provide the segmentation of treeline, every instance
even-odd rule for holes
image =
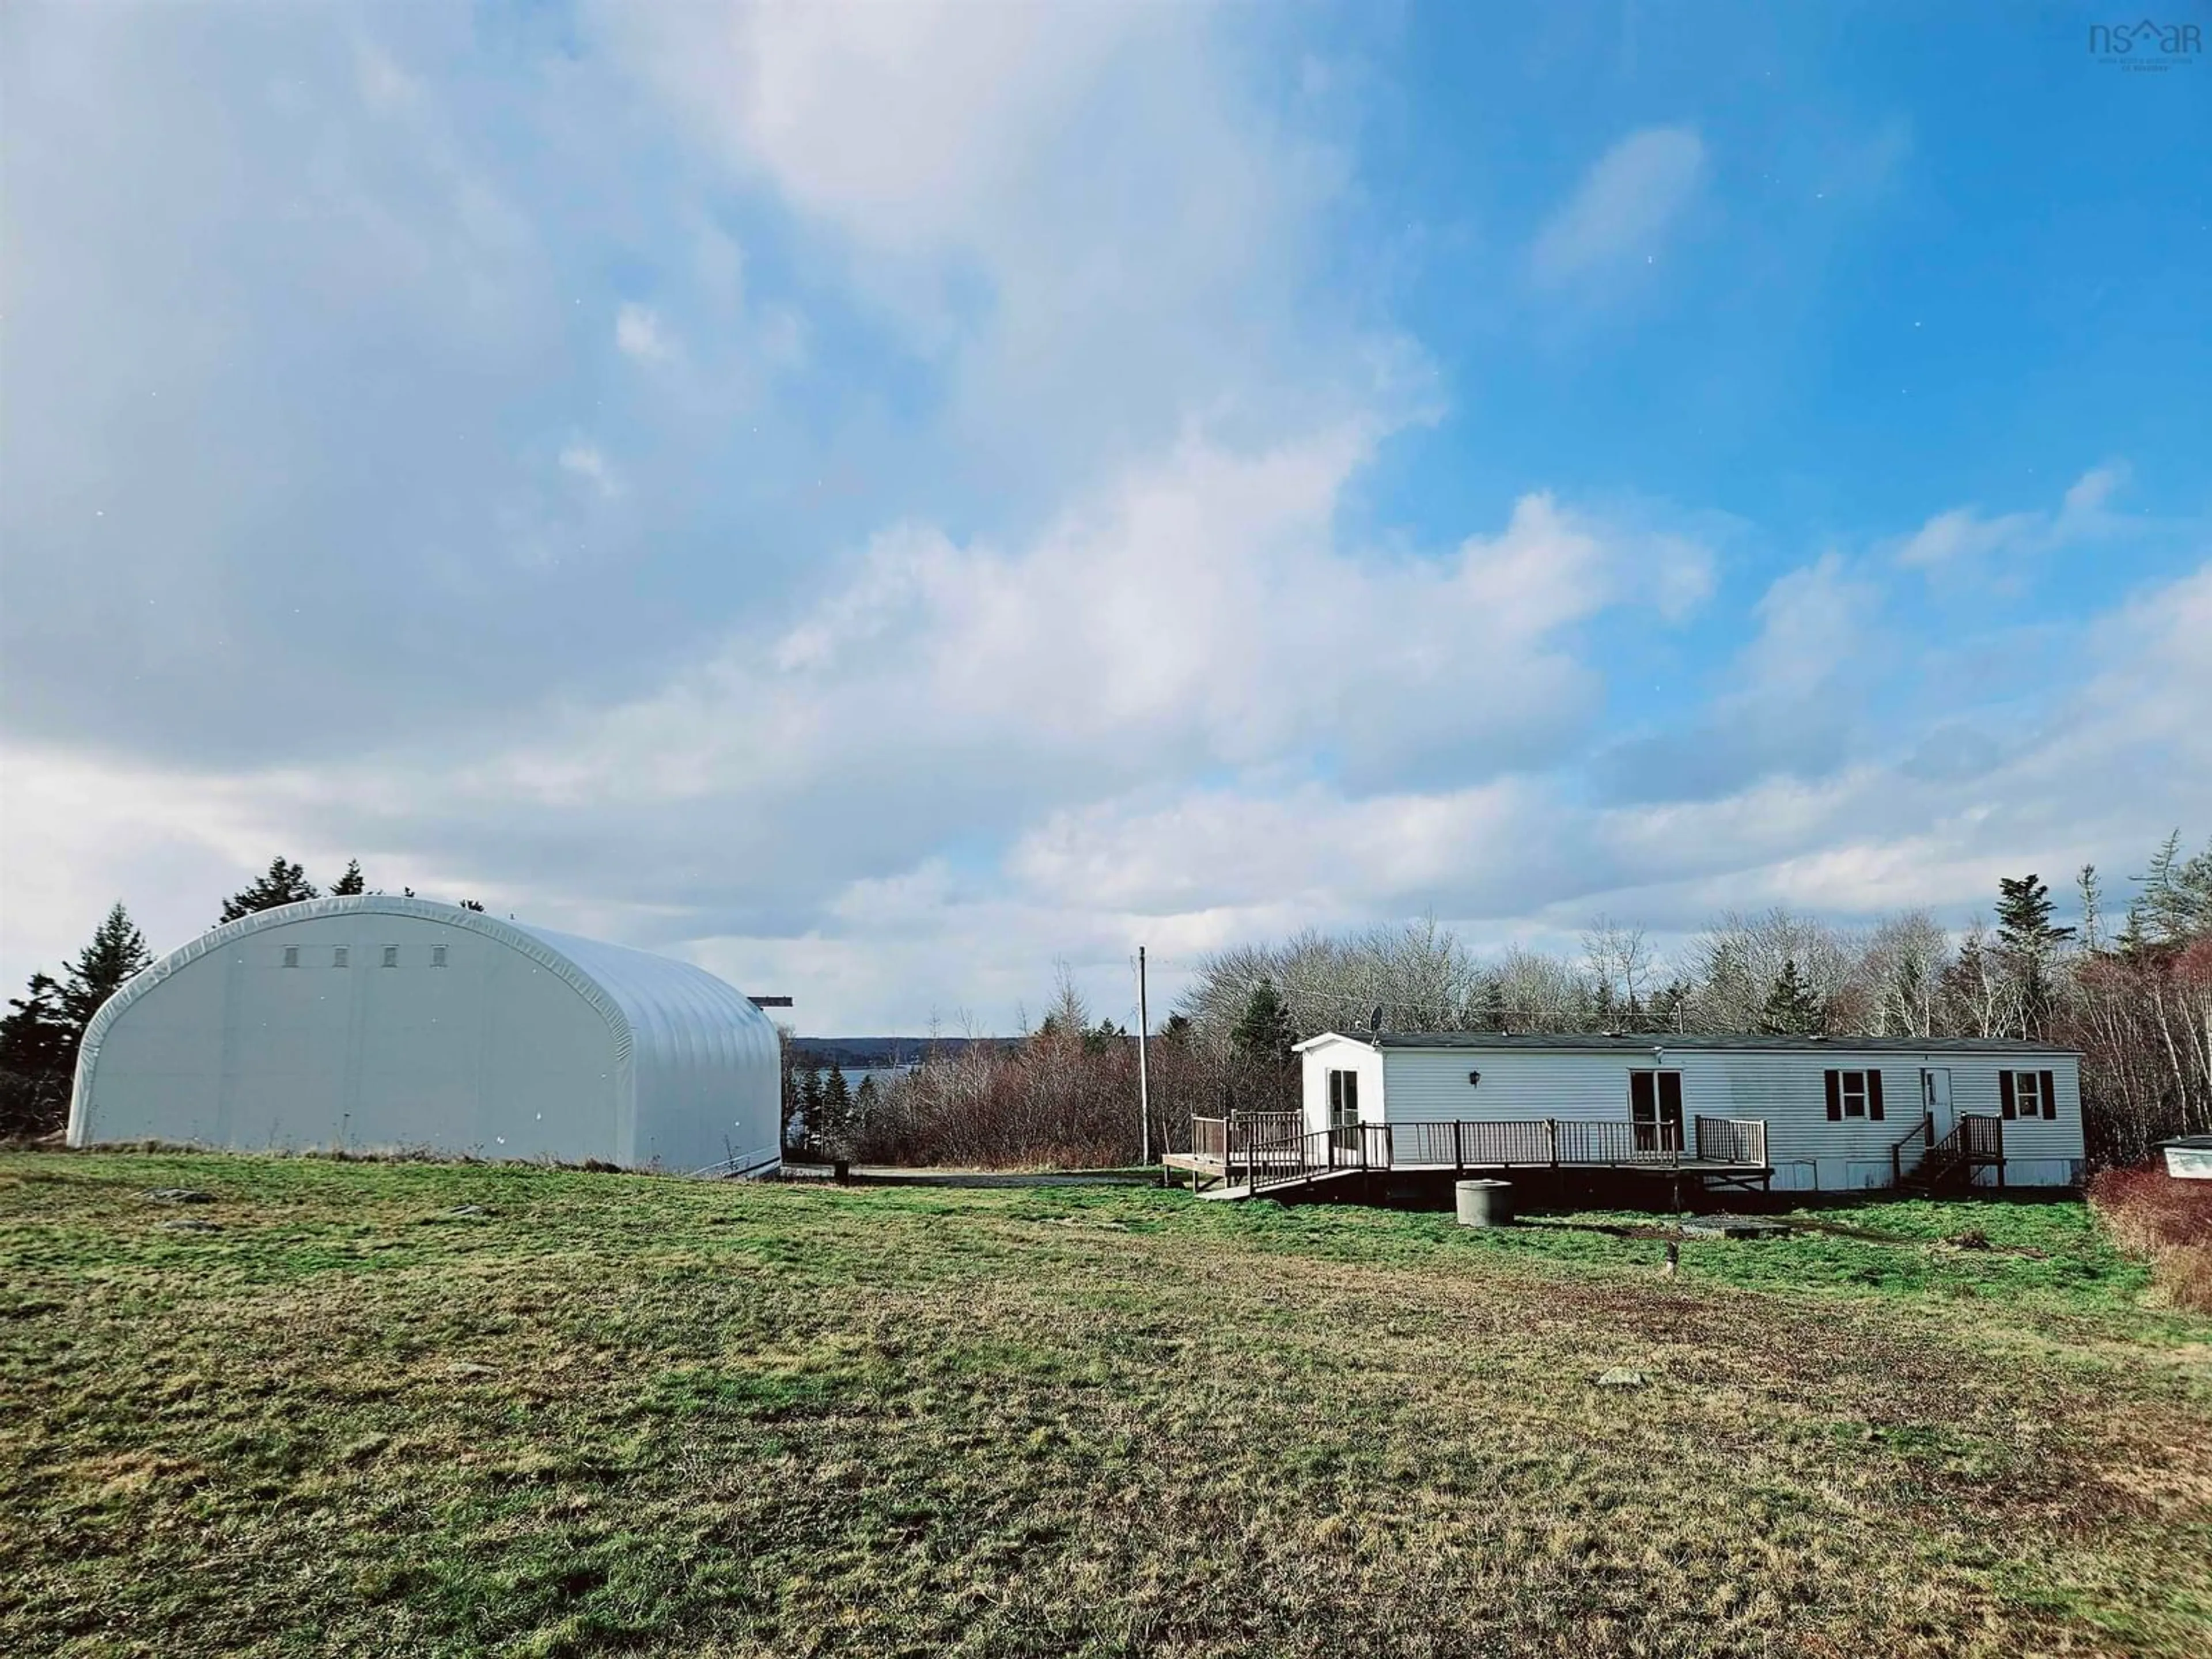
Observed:
[[[76,1061],[86,1027],[95,1012],[126,980],[152,963],[152,953],[124,904],[118,900],[59,979],[42,970],[31,975],[24,995],[8,1000],[9,1014],[0,1019],[0,1139],[39,1138],[54,1133],[65,1126]],[[324,896],[300,865],[278,855],[261,875],[240,890],[221,899],[216,926],[261,911]],[[368,893],[359,860],[351,860],[327,890],[332,896]],[[461,907],[483,911],[481,902],[463,899]]]
[[[1297,1086],[1289,1043],[1322,1030],[1664,1031],[2037,1038],[2081,1051],[2087,1153],[2100,1165],[2140,1163],[2163,1137],[2212,1130],[2212,845],[2185,860],[2178,834],[2155,852],[2117,927],[2109,926],[2102,880],[2093,866],[2077,873],[2072,922],[2061,924],[2048,885],[2034,874],[2000,881],[1993,917],[1954,934],[1922,909],[1852,930],[1776,908],[1753,915],[1729,911],[1669,957],[1661,956],[1641,927],[1601,917],[1569,955],[1513,948],[1486,960],[1434,921],[1243,946],[1210,956],[1152,1046],[1152,1150],[1188,1137],[1189,1114],[1294,1107]],[[1038,1030],[1002,1048],[932,1057],[843,1118],[836,1138],[860,1158],[994,1166],[1127,1163],[1139,1152],[1135,1046],[1110,1024],[1094,1025],[1063,975],[1059,1003]]]
[[[933,1050],[909,1073],[867,1080],[844,1117],[823,1121],[824,1133],[805,1144],[865,1162],[1003,1168],[1099,1168],[1133,1164],[1147,1143],[1139,1114],[1139,1054],[1132,1033],[1108,1020],[1095,1020],[1064,970],[1054,1006],[1036,1029],[1012,1041]],[[1279,997],[1265,984],[1253,988],[1227,1030],[1206,1033],[1184,1012],[1172,1014],[1148,1045],[1149,1150],[1188,1149],[1191,1115],[1296,1107],[1298,1082],[1291,1048],[1296,1036]]]

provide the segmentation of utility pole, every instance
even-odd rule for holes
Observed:
[[[1137,959],[1139,1022],[1139,1038],[1141,1162],[1149,1165],[1151,1159],[1149,1127],[1148,1020],[1146,949],[1140,944]]]

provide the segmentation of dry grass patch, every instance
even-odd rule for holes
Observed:
[[[2150,1259],[2160,1287],[2173,1306],[2212,1314],[2212,1182],[2177,1179],[2156,1164],[2100,1173],[2092,1182],[2089,1199],[2113,1237],[2124,1247]]]

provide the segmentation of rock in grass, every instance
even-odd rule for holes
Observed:
[[[1643,1371],[1629,1368],[1615,1367],[1604,1371],[1595,1380],[1595,1387],[1612,1389],[1639,1389],[1646,1385],[1648,1379]]]
[[[462,1204],[441,1212],[438,1219],[487,1218],[493,1212],[483,1206],[475,1204]]]
[[[213,1194],[201,1190],[179,1188],[150,1189],[143,1194],[148,1200],[165,1204],[204,1204],[215,1202]]]

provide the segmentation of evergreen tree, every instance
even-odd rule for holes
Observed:
[[[869,1122],[878,1103],[879,1092],[875,1075],[865,1075],[854,1095],[854,1121],[855,1129],[864,1128]]]
[[[365,879],[357,860],[349,860],[344,872],[332,885],[329,890],[332,896],[360,896],[366,892]]]
[[[48,974],[33,972],[24,997],[9,1000],[11,1012],[0,1019],[0,1138],[31,1137],[46,1134],[62,1126],[66,1117],[77,1036],[62,1001],[62,987]]]
[[[2105,945],[2103,918],[2103,891],[2100,878],[2094,863],[2084,863],[2077,875],[2077,890],[2082,913],[2081,936],[2084,947],[2094,955],[2101,952]]]
[[[1188,1047],[1193,1040],[1195,1030],[1194,1024],[1183,1013],[1177,1012],[1171,1014],[1163,1024],[1158,1035],[1158,1041],[1180,1048]]]
[[[1613,988],[1608,981],[1599,980],[1590,985],[1593,1024],[1601,1030],[1612,1030],[1615,1029],[1615,1009]]]
[[[2033,872],[2023,878],[2000,878],[2000,896],[1996,909],[2000,946],[2011,952],[2045,957],[2059,944],[2074,935],[2075,928],[2052,925],[2053,906],[2047,886]]]
[[[1285,1004],[1271,981],[1263,979],[1253,986],[1242,1016],[1231,1034],[1231,1047],[1241,1057],[1285,1065],[1290,1063],[1295,1036]]]
[[[2177,829],[2154,855],[2148,872],[2137,879],[2143,884],[2129,914],[2129,933],[2139,944],[2181,946],[2212,931],[2212,841],[2202,852],[2185,862],[2179,857],[2180,838]]]
[[[1813,1035],[1820,1032],[1824,1024],[1821,1008],[1793,957],[1785,959],[1781,972],[1773,982],[1760,1016],[1761,1031],[1783,1035]]]
[[[781,1082],[781,1146],[795,1149],[800,1143],[794,1134],[794,1123],[801,1108],[799,1073],[793,1047],[793,1029],[789,1025],[778,1021],[775,1028],[778,1035]]]
[[[307,880],[302,865],[286,861],[281,854],[273,859],[268,871],[249,886],[224,901],[220,921],[227,923],[252,914],[319,896],[319,890]]]
[[[2140,900],[2130,905],[2124,915],[2121,929],[2115,939],[2115,946],[2123,956],[2132,959],[2139,957],[2148,948],[2150,942]]]
[[[822,1136],[841,1145],[848,1139],[854,1127],[852,1096],[848,1080],[839,1063],[833,1060],[821,1094]]]
[[[1651,1029],[1680,1030],[1686,1029],[1691,988],[1686,982],[1680,979],[1674,979],[1655,996],[1650,1007]]]
[[[810,1057],[805,1070],[799,1092],[799,1105],[804,1121],[804,1132],[808,1143],[817,1145],[821,1141],[823,1130],[823,1082],[820,1066]]]
[[[2033,872],[2021,878],[2001,878],[1997,908],[1999,950],[2016,983],[2020,1036],[2039,1036],[2046,1027],[2055,1002],[2048,965],[2059,946],[2074,935],[2075,928],[2053,924],[2053,906],[2046,885]]]
[[[1487,979],[1482,995],[1477,1028],[1486,1030],[1502,1033],[1507,1030],[1510,1018],[1503,978],[1494,974]]]
[[[100,1005],[125,981],[150,964],[152,957],[143,936],[118,901],[67,971],[68,976],[59,998],[73,1029],[70,1060],[73,1066],[75,1043]]]

